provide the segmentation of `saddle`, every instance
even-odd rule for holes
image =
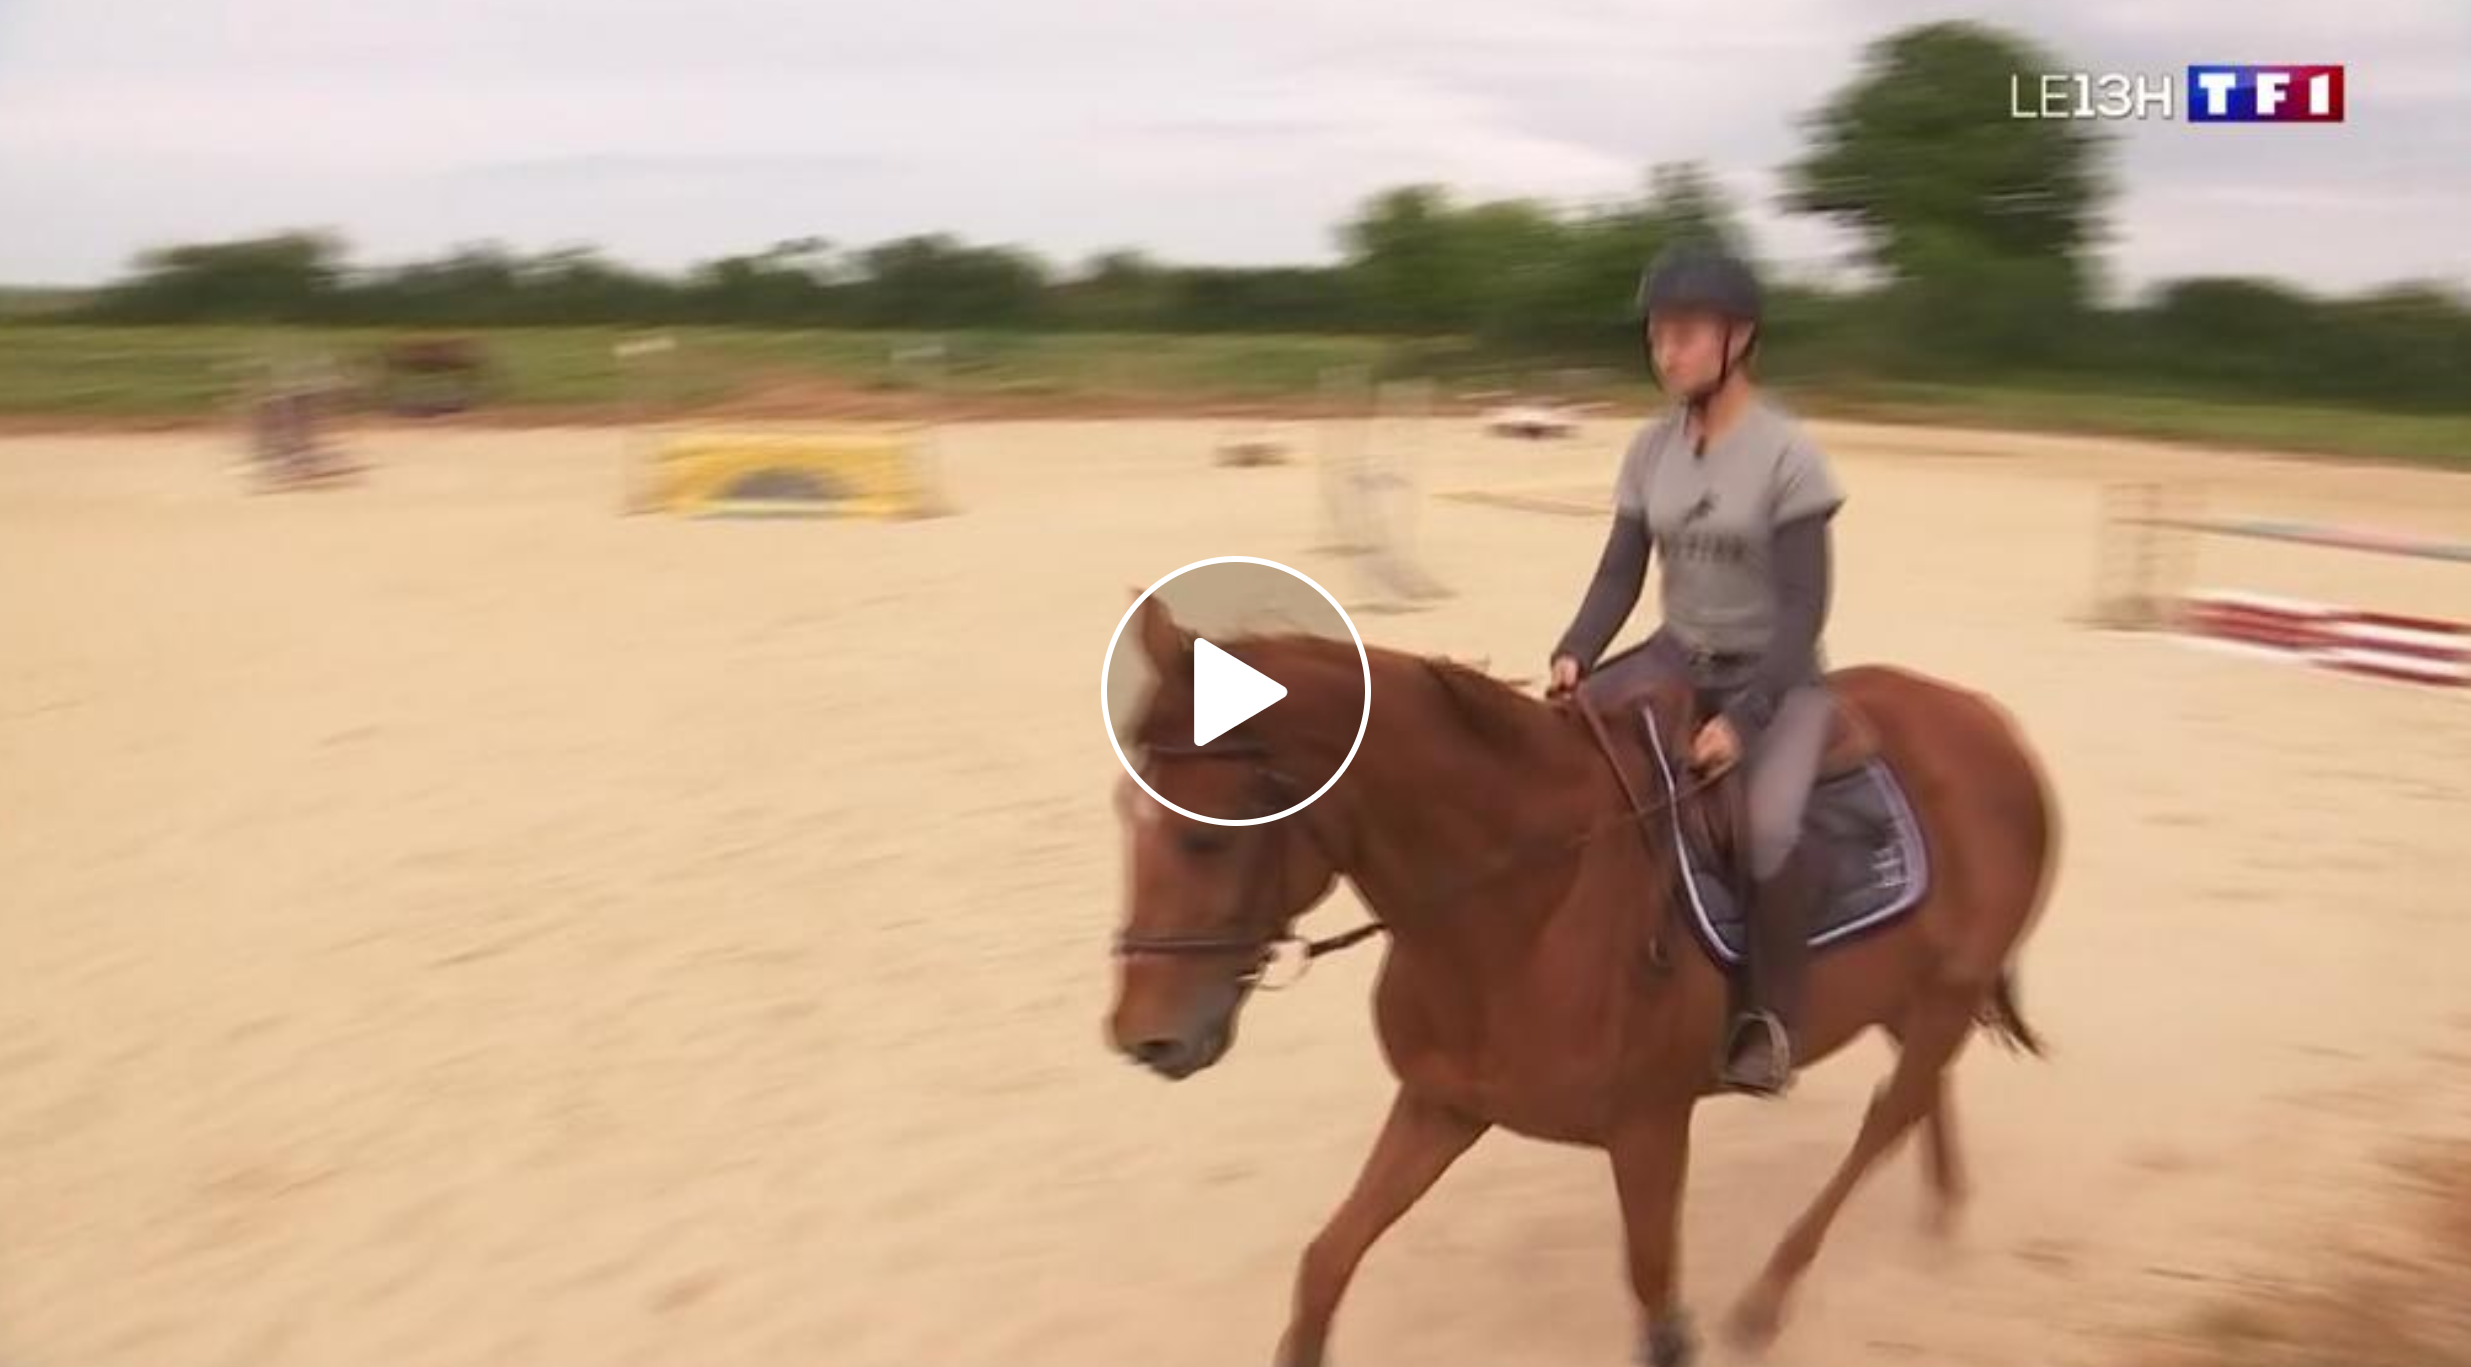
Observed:
[[[1721,966],[1736,967],[1744,957],[1748,931],[1743,911],[1750,881],[1745,823],[1747,777],[1743,765],[1696,787],[1688,763],[1689,744],[1702,721],[1693,685],[1639,652],[1626,652],[1581,681],[1575,703],[1592,714],[1607,757],[1633,806],[1664,813],[1662,832],[1651,822],[1641,829],[1649,841],[1672,840],[1677,885],[1670,889],[1698,937]],[[1809,936],[1814,948],[1834,945],[1893,922],[1917,905],[1928,888],[1928,860],[1920,826],[1872,727],[1858,708],[1831,691],[1832,718],[1812,794],[1805,809],[1802,838],[1821,868],[1823,893],[1815,901]]]
[[[1704,790],[1706,800],[1685,802],[1679,812],[1691,850],[1715,868],[1737,872],[1740,881],[1747,883],[1747,773],[1739,762]],[[1815,778],[1816,791],[1825,791],[1833,780],[1856,775],[1880,757],[1876,732],[1853,706],[1831,691],[1828,695],[1831,709],[1830,725]],[[1707,719],[1699,714],[1689,690],[1683,690],[1683,706],[1674,731],[1664,741],[1676,779],[1682,778],[1690,739]]]

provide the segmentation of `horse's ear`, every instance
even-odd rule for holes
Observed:
[[[1174,676],[1190,669],[1190,635],[1176,623],[1167,607],[1154,595],[1140,604],[1135,625],[1143,651],[1161,676]]]

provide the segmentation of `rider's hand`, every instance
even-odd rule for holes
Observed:
[[[1728,769],[1739,759],[1740,741],[1729,719],[1719,715],[1703,725],[1694,739],[1691,756],[1693,767],[1704,772],[1715,773]]]
[[[1548,693],[1556,696],[1570,693],[1576,686],[1582,673],[1580,662],[1574,657],[1566,654],[1554,657],[1550,666]]]

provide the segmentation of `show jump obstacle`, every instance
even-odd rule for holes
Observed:
[[[840,432],[812,434],[707,432],[674,436],[660,444],[649,489],[650,508],[679,515],[702,517],[808,517],[831,516],[894,518],[924,516],[929,502],[914,459],[913,442],[905,433]]]
[[[1324,552],[1351,558],[1369,607],[1402,612],[1452,594],[1422,563],[1417,542],[1422,498],[1422,468],[1434,421],[1435,386],[1429,379],[1375,383],[1365,367],[1338,367],[1321,376],[1321,418],[1315,446]]]
[[[2357,675],[2443,687],[2471,687],[2471,622],[2188,585],[2197,539],[2208,536],[2260,540],[2471,566],[2471,543],[2309,523],[2205,515],[2192,491],[2154,483],[2116,485],[2105,491],[2096,594],[2096,622],[2115,629],[2170,631],[2206,642]]]
[[[904,347],[891,354],[891,374],[913,398],[910,421],[865,425],[841,423],[809,430],[687,430],[668,416],[677,410],[676,342],[665,335],[619,343],[616,357],[628,381],[632,436],[628,444],[626,510],[708,518],[928,517],[949,511],[934,475],[938,429],[933,417],[943,354],[939,346]]]
[[[352,388],[342,368],[328,355],[292,353],[261,355],[250,366],[237,400],[244,464],[254,490],[261,492],[336,487],[359,480],[368,467],[345,447],[336,431],[337,421],[351,404]]]

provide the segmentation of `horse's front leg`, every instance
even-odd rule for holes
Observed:
[[[1299,1267],[1292,1318],[1276,1357],[1279,1367],[1321,1367],[1336,1307],[1360,1262],[1373,1243],[1408,1210],[1489,1127],[1487,1123],[1400,1090],[1353,1189],[1304,1252]]]
[[[1641,1317],[1640,1361],[1651,1367],[1684,1367],[1695,1357],[1696,1345],[1678,1296],[1679,1220],[1687,1164],[1691,1104],[1681,1101],[1634,1118],[1617,1130],[1608,1146],[1623,1215],[1631,1281]]]

